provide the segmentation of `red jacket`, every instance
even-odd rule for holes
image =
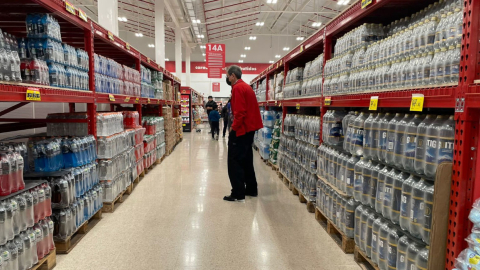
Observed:
[[[231,107],[233,111],[234,120],[231,128],[235,131],[237,136],[241,136],[248,132],[255,131],[263,128],[262,118],[261,117],[260,112],[255,93],[250,86],[243,81],[240,79],[233,85],[231,103]]]

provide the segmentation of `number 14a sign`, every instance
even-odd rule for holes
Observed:
[[[225,66],[225,44],[206,44],[206,65],[209,71],[208,73],[208,77],[211,78],[221,78],[222,74],[222,71]]]

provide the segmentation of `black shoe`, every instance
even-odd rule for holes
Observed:
[[[231,195],[227,196],[226,195],[223,199],[223,200],[228,201],[241,201],[239,202],[246,200],[243,198],[244,199],[237,198]]]
[[[252,197],[257,197],[258,195],[258,191],[254,191],[256,192],[246,192],[246,194],[244,195]]]

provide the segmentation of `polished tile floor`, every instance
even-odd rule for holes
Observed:
[[[231,191],[227,171],[227,139],[213,141],[205,130],[200,133],[185,133],[185,138],[168,157],[142,180],[131,195],[111,214],[104,214],[102,219],[68,255],[58,255],[56,270],[93,269],[139,270],[148,269],[285,269],[356,270],[360,269],[351,255],[345,255],[316,221],[313,214],[307,212],[306,207],[279,180],[276,174],[260,160],[259,155],[255,153],[255,166],[259,188],[259,198],[247,198],[245,202],[226,202],[221,199]]]

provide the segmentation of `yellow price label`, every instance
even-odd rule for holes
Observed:
[[[362,0],[361,3],[361,8],[363,9],[372,3],[372,0]]]
[[[300,48],[300,52],[303,52],[304,48],[304,45],[301,45]]]
[[[76,9],[70,2],[66,1],[65,2],[65,7],[68,12],[74,15],[76,15]]]
[[[469,263],[475,265],[477,265],[480,261],[480,257],[479,255],[475,255],[474,257],[469,258]]]
[[[186,125],[187,124],[183,124],[184,128]]]
[[[130,97],[126,97],[124,101],[125,102],[129,102],[130,101]]]
[[[127,50],[130,50],[130,44],[127,42],[125,46]]]
[[[147,58],[147,62],[150,63],[151,59],[150,61],[150,58]]]
[[[135,100],[135,103],[139,103],[139,99],[138,96]]]
[[[26,100],[33,101],[41,101],[41,96],[40,92],[38,88],[28,88],[26,94]]]
[[[424,95],[422,94],[412,94],[412,98],[411,102],[410,111],[417,111],[421,112],[423,111],[424,99]]]
[[[113,102],[114,100],[115,102],[115,98],[113,94],[109,94],[109,100]]]
[[[109,30],[108,32],[108,38],[113,41],[114,41],[114,37],[113,32],[112,34]]]
[[[296,107],[297,110],[300,109],[300,103],[298,103],[297,102]]]
[[[88,22],[88,18],[87,14],[83,11],[84,10],[78,9],[78,17],[82,19],[83,21]]]
[[[331,97],[325,97],[324,104],[325,105],[329,106],[330,104],[331,106]]]
[[[378,101],[379,97],[377,96],[371,96],[369,107],[369,110],[373,110],[373,111],[377,110],[378,105]]]
[[[150,104],[151,100],[150,102],[150,98],[147,98],[147,103]]]

